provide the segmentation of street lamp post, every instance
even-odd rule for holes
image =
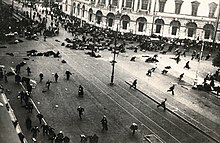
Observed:
[[[111,80],[110,85],[113,85],[114,83],[114,72],[115,66],[116,60],[115,62],[116,54],[117,40],[118,27],[118,23],[117,26],[117,27],[115,35],[115,46],[114,44],[115,48],[114,46],[113,56],[113,60],[111,61],[112,65],[112,69]]]
[[[192,86],[196,87],[198,82],[198,77],[199,71],[200,63],[202,59],[202,56],[204,48],[204,41],[202,40],[201,39],[202,43],[200,52],[199,59],[196,72],[196,76],[194,81],[194,85]],[[201,38],[203,35],[202,33],[202,35]]]

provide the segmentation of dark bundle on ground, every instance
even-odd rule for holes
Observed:
[[[48,51],[43,53],[45,55],[43,56],[49,57],[47,56],[55,55],[55,52],[51,51]]]
[[[60,61],[63,63],[68,63],[64,60]]]
[[[165,69],[171,69],[171,66],[166,66]]]
[[[25,60],[29,60],[29,58],[22,58]]]
[[[8,48],[5,46],[0,46],[0,48]]]
[[[12,53],[6,53],[6,55],[13,56],[15,55]]]

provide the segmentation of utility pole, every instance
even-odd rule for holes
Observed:
[[[117,40],[118,27],[118,23],[117,26],[117,27],[115,35],[115,43],[114,47],[115,45],[113,53],[114,54],[113,59],[111,62],[112,64],[112,72],[110,85],[113,85],[114,83],[114,72],[115,66],[116,60],[115,62],[116,54]]]
[[[216,34],[217,36],[217,34],[219,22],[220,12],[220,0],[219,0],[218,11],[217,19],[216,22],[214,34],[212,44],[212,51],[214,47],[215,50]]]

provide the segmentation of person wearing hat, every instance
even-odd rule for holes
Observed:
[[[35,138],[37,137],[37,133],[41,131],[39,130],[38,126],[35,126],[35,127],[31,129],[32,134],[33,132],[32,137]]]
[[[42,72],[39,74],[40,80],[41,83],[43,79],[43,74]]]
[[[101,121],[103,128],[102,130],[106,130],[107,132],[108,129],[107,120],[105,115],[104,115]]]
[[[78,106],[77,111],[79,112],[79,116],[81,120],[82,118],[82,116],[84,112],[84,108],[80,106]]]

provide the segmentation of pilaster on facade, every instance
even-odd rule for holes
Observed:
[[[122,10],[123,0],[119,0],[118,2],[120,3],[118,3],[117,12],[118,10],[121,14]]]
[[[138,6],[139,0],[134,0],[134,12],[137,12],[138,10]]]

